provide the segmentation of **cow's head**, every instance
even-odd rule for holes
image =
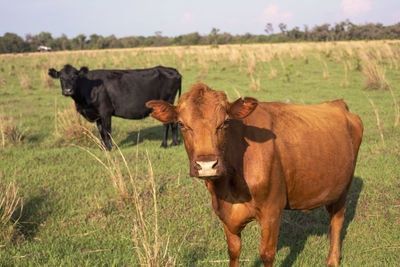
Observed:
[[[229,129],[231,119],[242,119],[248,116],[256,107],[258,103],[256,99],[247,97],[243,100],[239,99],[233,102],[228,102],[227,98],[224,92],[213,90],[203,83],[192,85],[190,91],[181,96],[177,107],[171,104],[160,100],[153,100],[146,103],[147,107],[154,109],[150,116],[164,123],[177,122],[181,129],[185,146],[190,162],[190,176],[206,179],[215,179],[226,174],[226,167],[223,158],[225,147],[225,140],[226,134]]]
[[[67,64],[59,71],[57,71],[53,68],[49,69],[48,72],[49,76],[56,79],[60,79],[60,81],[62,89],[62,94],[65,96],[72,96],[75,94],[77,86],[77,82],[79,78],[81,78],[86,75],[88,71],[88,67],[82,67],[79,71],[73,67],[71,65]]]

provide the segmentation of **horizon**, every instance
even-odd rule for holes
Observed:
[[[294,0],[274,1],[251,0],[251,5],[247,2],[222,0],[217,2],[205,0],[201,3],[189,0],[184,5],[175,0],[168,1],[156,0],[147,1],[107,0],[81,2],[74,0],[68,2],[44,0],[34,1],[21,0],[3,4],[0,13],[0,35],[10,32],[25,38],[27,34],[36,35],[42,32],[49,32],[56,39],[64,34],[69,38],[82,34],[89,36],[93,34],[104,36],[109,36],[113,35],[119,38],[134,36],[153,36],[160,31],[162,36],[173,37],[197,32],[201,35],[208,35],[213,28],[219,29],[219,33],[229,33],[233,35],[242,35],[248,33],[256,35],[265,34],[266,23],[273,23],[273,33],[279,33],[279,23],[286,24],[288,30],[298,27],[303,30],[306,24],[311,30],[314,26],[326,24],[334,25],[343,21],[348,20],[357,25],[363,25],[369,23],[381,23],[385,26],[397,24],[400,20],[400,1],[390,0],[337,0],[321,3],[316,0],[307,0],[300,3]],[[230,10],[225,10],[228,5]]]

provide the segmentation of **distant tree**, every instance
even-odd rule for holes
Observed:
[[[311,39],[314,41],[329,41],[330,39],[330,24],[324,24],[320,26],[315,26],[312,30],[310,34],[311,34]]]
[[[68,35],[62,34],[61,37],[57,38],[59,40],[61,48],[61,50],[71,50],[72,48],[71,43],[67,36]]]
[[[232,35],[228,33],[224,32],[224,33],[217,35],[217,43],[220,44],[228,44],[230,43],[232,39]]]
[[[83,34],[79,34],[79,35],[75,37],[72,41],[73,45],[73,48],[76,49],[81,50],[85,48],[86,40],[86,36]]]
[[[120,39],[119,38],[120,44],[121,42],[122,47],[127,48],[131,48],[141,46],[141,42],[139,38],[137,37],[125,37]]]
[[[308,25],[304,24],[303,27],[304,25],[304,39],[306,40],[310,40],[310,33]]]
[[[299,40],[303,40],[304,38],[304,34],[305,33],[301,32],[299,27],[294,27],[290,32],[289,30],[287,34],[289,39],[293,41]]]
[[[43,32],[39,33],[36,37],[37,41],[38,41],[39,45],[50,46],[50,44],[53,39],[51,33],[47,32]]]
[[[194,32],[189,34],[178,36],[176,44],[181,45],[196,45],[200,43],[201,37],[199,33],[198,32]]]
[[[110,35],[110,36],[103,38],[104,44],[102,45],[106,46],[103,48],[122,48],[122,46],[121,42],[117,39],[115,35]]]
[[[16,34],[7,32],[2,36],[4,37],[0,37],[0,53],[20,53],[22,52],[27,51],[27,47],[29,49],[23,39]]]
[[[265,28],[264,30],[268,36],[268,34],[271,34],[273,33],[273,27],[272,23],[267,23]]]
[[[400,39],[400,22],[396,24],[391,26],[386,27],[383,31],[384,38],[389,39]]]
[[[212,28],[212,29],[209,35],[210,41],[210,42],[213,46],[217,46],[218,44],[218,33],[220,30],[216,28]]]
[[[93,34],[89,36],[88,47],[90,49],[101,49],[99,40],[103,39],[103,37],[101,35]]]
[[[282,34],[285,35],[287,32],[287,25],[283,23],[279,23],[279,25],[278,26]]]

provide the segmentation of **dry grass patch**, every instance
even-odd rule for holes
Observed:
[[[0,184],[0,247],[6,245],[11,242],[15,234],[16,228],[17,223],[22,213],[23,205],[23,201],[18,195],[18,190],[13,182],[6,186]],[[16,219],[12,219],[18,212],[19,209],[19,217]]]
[[[21,88],[25,90],[29,90],[33,88],[31,81],[31,79],[28,75],[24,74],[22,74],[19,76],[19,80]]]
[[[72,142],[76,142],[88,144],[90,140],[87,134],[87,130],[92,133],[94,132],[94,125],[88,122],[77,112],[75,107],[73,103],[71,103],[69,108],[65,109],[62,111],[57,111],[57,106],[55,109],[55,130],[54,135],[62,140],[67,143]]]
[[[88,131],[85,132],[89,137],[104,153],[105,160],[86,149],[86,148],[79,147],[87,152],[102,165],[109,175],[109,179],[117,194],[119,201],[123,206],[133,204],[135,213],[135,218],[133,222],[133,240],[138,257],[141,265],[148,266],[175,266],[177,258],[169,253],[168,249],[170,237],[163,239],[159,232],[158,219],[157,193],[153,170],[149,155],[146,149],[147,173],[145,180],[150,182],[150,192],[143,192],[143,187],[138,187],[138,172],[139,152],[137,147],[136,154],[136,170],[134,175],[125,157],[113,139],[112,140],[118,153],[107,151],[101,140]],[[152,201],[152,209],[150,213],[143,210],[150,205]],[[144,194],[152,196],[149,198],[139,197]]]
[[[9,144],[15,145],[22,142],[24,140],[26,136],[26,132],[28,129],[23,126],[20,117],[19,122],[16,122],[15,118],[13,116],[9,116],[2,112],[0,114],[0,127],[1,143],[1,147],[4,148]]]
[[[40,75],[40,79],[41,77],[42,84],[44,87],[49,89],[50,88],[55,87],[53,79],[48,75],[47,69],[42,69]]]
[[[250,89],[254,91],[259,91],[261,90],[260,79],[261,78],[257,78],[255,79],[252,74],[251,77]]]
[[[364,74],[366,78],[365,83],[365,88],[369,90],[388,90],[390,86],[388,82],[385,77],[385,70],[377,64],[369,63],[370,62],[366,63],[362,69]]]

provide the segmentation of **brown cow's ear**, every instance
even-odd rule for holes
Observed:
[[[238,99],[234,102],[233,103],[229,103],[228,113],[232,118],[237,119],[243,119],[249,115],[254,111],[258,104],[258,100],[254,98],[250,97],[245,97],[244,100],[240,98]]]
[[[177,117],[175,106],[167,102],[160,100],[151,100],[146,103],[146,106],[153,109],[152,113],[149,115],[163,123],[170,123],[175,121]]]

